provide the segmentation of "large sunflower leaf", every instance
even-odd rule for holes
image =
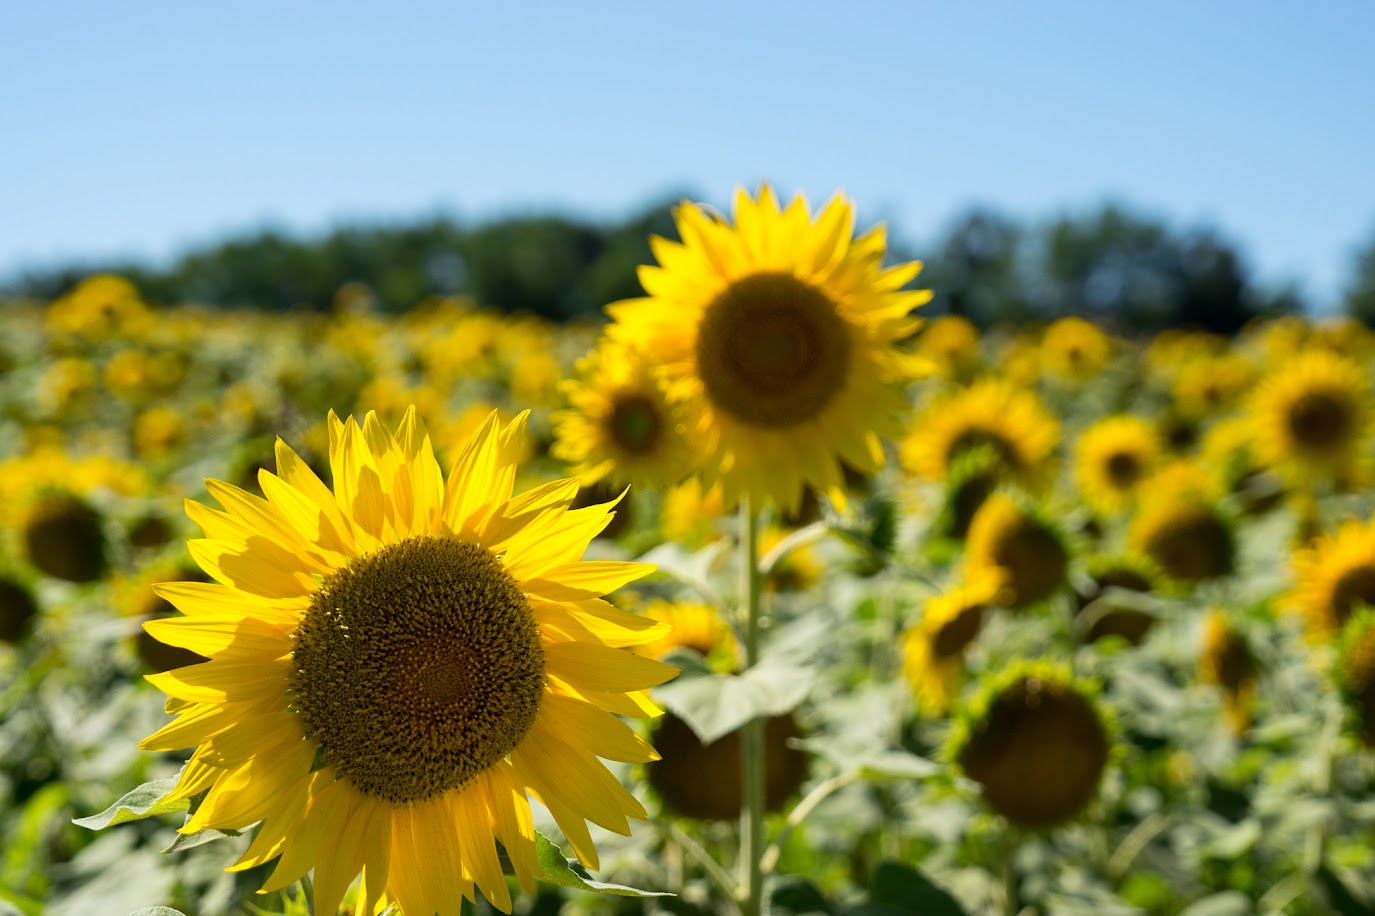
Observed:
[[[168,802],[161,800],[175,789],[178,779],[174,777],[147,782],[128,792],[106,809],[98,814],[73,819],[73,824],[93,830],[100,830],[107,827],[169,813],[188,810],[190,803],[189,798]]]
[[[598,881],[592,878],[584,867],[576,861],[565,858],[559,846],[542,834],[536,832],[536,857],[542,873],[535,876],[539,881],[557,886],[589,891],[608,895],[642,897],[663,897],[676,896],[667,892],[646,891],[627,886]],[[498,846],[499,858],[505,873],[513,874],[513,867],[504,849]]]
[[[787,661],[767,657],[758,665],[738,675],[720,675],[710,670],[697,654],[684,652],[672,652],[665,661],[680,667],[680,674],[674,681],[655,689],[654,697],[686,723],[704,744],[709,744],[734,731],[755,718],[782,715],[797,707],[807,696],[815,680],[815,674],[807,668]]]

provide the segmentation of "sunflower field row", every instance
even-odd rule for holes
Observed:
[[[551,324],[445,297],[383,319],[363,294],[338,296],[331,315],[150,305],[122,278],[94,275],[56,301],[0,303],[0,914],[257,913],[923,913],[1361,913],[1375,910],[1375,422],[1371,370],[1375,336],[1356,321],[1265,320],[1229,338],[1184,329],[1133,340],[1079,318],[981,331],[960,316],[923,315],[919,264],[888,265],[882,228],[855,235],[853,208],[839,196],[820,209],[741,193],[730,218],[686,203],[675,212],[681,242],[654,239],[642,298],[608,304],[606,325]]]

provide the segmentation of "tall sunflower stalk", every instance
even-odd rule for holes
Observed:
[[[755,199],[742,189],[735,194],[733,220],[686,201],[674,213],[680,240],[650,239],[658,264],[641,266],[638,276],[647,296],[610,304],[608,337],[644,353],[683,412],[682,419],[704,487],[718,486],[727,505],[738,501],[740,525],[740,623],[745,670],[759,663],[761,627],[758,512],[767,505],[795,512],[808,488],[845,507],[844,466],[869,475],[884,463],[883,442],[903,433],[904,383],[924,372],[927,364],[898,346],[920,326],[910,312],[931,298],[931,291],[902,289],[922,268],[915,262],[885,267],[886,237],[882,226],[854,236],[854,206],[839,194],[814,215],[800,194],[783,207],[767,185]],[[757,916],[763,906],[764,720],[756,717],[742,728],[742,802],[738,900],[745,916]]]

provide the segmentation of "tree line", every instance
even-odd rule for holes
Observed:
[[[597,315],[605,303],[641,294],[635,268],[653,261],[648,236],[676,237],[671,211],[676,199],[659,201],[611,224],[554,215],[512,216],[469,226],[443,216],[401,225],[342,227],[316,238],[300,238],[265,229],[188,252],[163,269],[137,263],[72,265],[22,274],[10,285],[10,293],[51,300],[94,271],[119,273],[135,284],[148,301],[269,309],[327,310],[344,284],[363,284],[380,311],[399,314],[432,295],[466,295],[485,306],[561,320]],[[1293,286],[1269,287],[1258,283],[1237,246],[1215,229],[1180,229],[1120,205],[1109,205],[1039,223],[1021,222],[990,208],[974,208],[955,218],[929,246],[893,245],[893,260],[921,257],[928,266],[919,281],[937,292],[927,314],[961,313],[981,325],[1051,319],[1068,314],[1090,317],[1124,333],[1190,326],[1230,334],[1254,317],[1303,311],[1307,305]],[[1357,257],[1343,304],[1349,313],[1375,325],[1375,240],[1373,236]]]

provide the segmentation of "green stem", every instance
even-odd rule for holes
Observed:
[[[740,822],[740,839],[739,880],[742,916],[761,916],[763,875],[761,864],[764,848],[764,719],[756,716],[741,728],[742,786],[742,806]],[[747,495],[740,500],[740,600],[744,654],[743,667],[746,671],[758,663],[759,653],[761,579],[758,552],[758,520]]]
[[[671,823],[667,827],[668,838],[680,851],[696,862],[731,903],[735,904],[736,889],[733,885],[730,876],[699,843],[679,827]],[[734,908],[736,913],[740,912],[738,905]]]
[[[300,881],[302,892],[306,904],[308,916],[315,916],[315,903],[313,883],[310,873],[302,874]]]
[[[1016,916],[1020,908],[1018,877],[1014,861],[1018,843],[1011,826],[1004,823],[1000,838],[1001,868],[1003,913],[1007,916]]]
[[[776,867],[784,846],[791,834],[819,804],[836,791],[862,778],[858,770],[831,777],[820,784],[799,802],[774,840],[765,851],[761,860],[761,871],[765,874],[771,874]]]

